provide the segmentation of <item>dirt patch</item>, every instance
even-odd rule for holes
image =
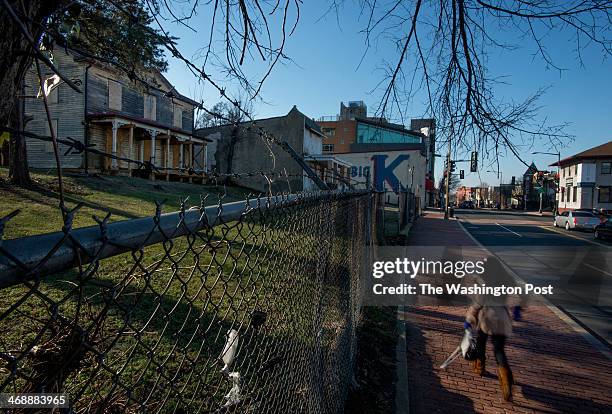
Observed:
[[[352,388],[349,393],[345,410],[346,414],[370,414],[383,413],[387,414],[395,412],[395,392],[396,370],[395,349],[397,340],[396,321],[396,307],[363,307],[362,320],[358,330],[358,349],[356,358],[355,377],[358,385]]]
[[[42,193],[44,194],[50,192],[59,193],[59,183],[56,177],[50,176],[36,176],[32,178],[32,186],[27,189],[29,190]],[[92,191],[86,187],[78,183],[79,182],[71,177],[65,176],[63,180],[64,193],[67,194],[79,196],[87,196],[92,194]]]

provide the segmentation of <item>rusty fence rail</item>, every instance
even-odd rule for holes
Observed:
[[[356,326],[359,320],[361,301],[359,274],[374,233],[373,194],[364,190],[283,195],[188,209],[162,215],[160,204],[154,217],[114,222],[100,218],[97,226],[72,230],[75,211],[65,211],[62,232],[0,242],[0,393],[66,393],[70,404],[64,412],[140,412],[341,413],[352,375]]]

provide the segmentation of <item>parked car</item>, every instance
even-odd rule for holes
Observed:
[[[565,211],[565,212],[558,214],[554,217],[553,226],[556,227],[563,227],[567,230],[577,229],[592,230],[598,225],[600,224],[600,219],[592,213],[587,211]]]
[[[465,200],[460,203],[459,208],[466,209],[474,209],[475,207],[474,202],[470,200]]]
[[[594,237],[597,239],[612,239],[612,218],[609,218],[604,221],[595,227],[594,232]]]

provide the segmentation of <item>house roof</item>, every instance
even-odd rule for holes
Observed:
[[[589,159],[595,159],[608,158],[612,159],[612,141],[591,148],[584,151],[563,159],[559,162],[552,163],[550,166],[563,166],[580,160]]]
[[[106,119],[119,118],[123,119],[127,121],[137,122],[137,123],[150,126],[160,130],[169,131],[192,137],[194,137],[194,134],[186,130],[172,126],[170,127],[159,122],[139,117],[132,116],[121,113],[109,112],[98,112],[94,113],[88,113],[87,116],[90,119],[97,119],[101,120]],[[207,138],[198,136],[197,139],[209,142],[214,142]]]
[[[268,120],[283,118],[289,116],[293,112],[298,114],[303,117],[304,117],[305,127],[323,138],[326,138],[321,129],[321,128],[315,121],[304,114],[294,105],[290,111],[285,115],[256,119],[255,122],[267,121]],[[217,126],[201,128],[196,129],[195,132],[198,136],[211,132],[223,127],[233,126],[234,124],[230,123],[226,123]],[[254,122],[250,120],[238,122],[238,125],[249,124]]]
[[[155,85],[146,82],[148,87],[156,89],[171,98],[175,98],[191,105],[198,107],[202,104],[178,92],[168,79],[158,70],[151,69],[150,73],[155,79],[154,81],[159,82],[160,86],[164,86],[169,91],[165,91],[161,88]],[[71,49],[68,53],[77,62],[83,61],[88,62],[102,69],[111,71],[122,72],[122,69],[100,58],[90,55],[85,55],[77,50]],[[63,50],[68,50],[68,48],[63,48]]]
[[[528,176],[526,175],[532,176],[536,171],[537,173],[538,169],[535,164],[536,163],[532,162],[528,169],[523,173],[523,176]]]
[[[319,135],[324,138],[325,138],[325,136],[322,131],[321,127],[315,121],[304,114],[295,106],[294,106],[292,110],[295,110],[304,117],[305,121],[305,127],[318,135]]]
[[[175,86],[173,86],[167,78],[159,71],[155,71],[158,76],[164,81],[169,89],[165,94],[169,97],[173,97],[197,107],[198,107],[202,104],[178,92]]]

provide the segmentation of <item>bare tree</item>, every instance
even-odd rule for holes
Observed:
[[[452,172],[449,178],[449,192],[453,192],[457,190],[459,187],[460,181],[457,174],[452,174]],[[444,193],[446,190],[446,172],[443,177],[441,177],[439,182],[438,187],[441,193]]]
[[[417,0],[410,2],[399,0],[380,1],[374,0],[359,0],[367,21],[365,29],[366,51],[372,44],[391,38],[397,45],[397,59],[384,67],[385,75],[378,86],[382,89],[382,97],[377,112],[377,116],[404,117],[405,104],[421,90],[428,95],[427,115],[436,118],[438,137],[460,150],[476,149],[496,164],[500,153],[509,151],[525,164],[520,153],[520,145],[531,145],[535,142],[555,147],[572,137],[565,132],[566,124],[550,125],[540,116],[537,101],[546,89],[539,89],[522,102],[517,103],[500,98],[495,92],[497,84],[504,81],[493,77],[487,70],[491,52],[514,49],[520,41],[521,47],[532,47],[548,67],[560,69],[548,51],[546,40],[556,34],[569,34],[571,42],[566,43],[568,55],[574,51],[577,61],[582,64],[581,53],[585,47],[598,47],[606,58],[612,53],[610,14],[611,2],[598,0],[544,0],[522,1],[498,0]]]
[[[209,109],[204,106],[198,108],[196,118],[195,125],[195,129],[213,127],[228,124],[235,124],[247,121],[249,118],[253,117],[253,101],[243,97],[236,100],[238,106],[231,105],[226,101],[222,101],[218,102]]]
[[[241,106],[258,96],[262,86],[276,64],[282,59],[287,59],[284,50],[287,38],[298,23],[300,0],[280,0],[272,2],[258,0],[214,1],[186,0],[79,0],[70,2],[65,0],[0,0],[0,22],[4,31],[2,39],[3,52],[0,56],[0,85],[3,91],[0,101],[0,127],[11,126],[13,131],[19,131],[22,117],[16,110],[25,75],[35,60],[58,74],[63,81],[78,92],[83,91],[63,75],[43,51],[43,45],[56,45],[105,62],[125,71],[135,81],[147,83],[131,63],[139,63],[131,54],[123,55],[122,50],[142,50],[145,58],[165,69],[156,46],[161,46],[172,56],[182,61],[201,82],[210,86],[236,111],[250,119],[249,113]],[[12,136],[11,172],[15,183],[22,185],[30,184],[24,138],[18,133]],[[179,49],[169,27],[178,23],[192,30],[194,35],[204,39],[199,59],[186,57]],[[126,43],[121,37],[132,32],[134,28],[138,29],[138,36],[153,39],[152,47]],[[200,10],[212,18],[201,34],[190,23]],[[248,97],[245,101],[233,100],[225,87],[235,80]],[[98,27],[87,40],[71,36],[92,21],[98,22],[91,27]],[[243,69],[247,62],[261,63],[258,77],[254,79]],[[103,23],[108,17],[127,22],[127,26]],[[220,79],[214,79],[210,65],[216,65],[217,72],[226,74]],[[83,10],[93,12],[83,20]]]

